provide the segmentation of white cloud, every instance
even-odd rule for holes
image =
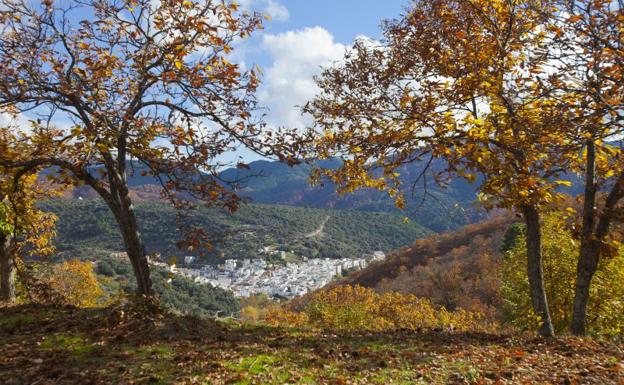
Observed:
[[[288,9],[284,6],[273,0],[269,0],[266,2],[266,6],[265,10],[268,15],[273,19],[277,21],[287,21],[290,15]]]
[[[287,21],[290,16],[288,9],[277,1],[275,0],[241,0],[240,4],[243,9],[251,10],[251,9],[259,11],[264,13],[270,16],[272,20],[279,21]]]
[[[4,112],[0,112],[0,126],[6,128],[10,128],[13,130],[23,132],[30,132],[31,128],[31,124],[29,120],[24,115],[17,113],[19,114],[8,113]]]
[[[259,101],[270,108],[267,119],[269,124],[276,126],[284,126],[292,128],[301,128],[310,123],[302,116],[300,107],[315,96],[319,89],[312,78],[321,72],[322,68],[342,59],[345,52],[346,46],[335,41],[332,35],[326,30],[320,27],[315,27],[277,34],[268,34],[263,36],[262,48],[270,55],[272,63],[266,70],[263,79],[263,84],[259,91]]]

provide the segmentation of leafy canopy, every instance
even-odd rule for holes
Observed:
[[[387,21],[384,25],[384,38],[379,45],[361,39],[346,56],[344,64],[326,70],[318,80],[322,92],[303,109],[314,117],[315,128],[322,136],[314,144],[313,154],[322,158],[342,157],[345,165],[337,170],[317,169],[316,178],[327,177],[341,186],[343,192],[365,187],[385,190],[395,197],[397,206],[405,206],[398,171],[403,164],[423,159],[444,158],[449,164],[444,172],[424,172],[413,182],[427,187],[427,178],[443,183],[450,174],[457,174],[474,182],[477,172],[485,176],[481,186],[481,199],[490,206],[514,207],[547,205],[558,198],[555,189],[559,175],[576,159],[579,150],[574,136],[567,130],[573,115],[561,107],[563,100],[572,104],[577,96],[549,83],[552,34],[547,33],[555,14],[554,2],[537,0],[504,1],[500,0],[440,1],[415,2],[401,19]]]

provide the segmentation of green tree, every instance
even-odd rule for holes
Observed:
[[[567,330],[572,318],[575,293],[576,267],[580,244],[566,227],[566,223],[562,219],[562,213],[553,213],[543,217],[543,259],[545,286],[549,301],[553,324],[556,332],[563,332]],[[617,254],[611,258],[602,259],[595,275],[588,304],[588,331],[595,335],[624,337],[624,253],[624,248],[620,247]],[[502,266],[502,281],[501,294],[504,300],[504,313],[507,322],[523,329],[533,329],[540,321],[532,310],[527,292],[528,286],[527,276],[521,271],[526,262],[525,233],[519,232],[511,247],[504,255]]]

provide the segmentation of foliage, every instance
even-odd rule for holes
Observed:
[[[380,213],[369,213],[347,210],[322,210],[273,205],[242,205],[240,210],[233,214],[219,209],[199,209],[193,216],[194,224],[212,235],[214,250],[205,250],[206,255],[202,262],[217,263],[226,258],[254,258],[263,257],[258,251],[266,246],[277,250],[292,251],[299,257],[318,257],[339,258],[361,256],[379,250],[386,252],[402,246],[430,232],[416,223],[404,224],[400,216]],[[42,203],[40,207],[57,215],[60,219],[55,243],[60,251],[71,256],[95,257],[94,250],[100,250],[99,254],[105,255],[121,249],[122,241],[110,212],[104,205],[94,200],[55,200]],[[159,253],[164,257],[180,256],[181,252],[176,245],[180,235],[176,226],[175,210],[165,203],[147,202],[135,205],[148,253]],[[329,216],[323,232],[316,237],[304,237],[316,229]],[[280,257],[273,256],[272,262],[280,262]],[[192,251],[183,255],[198,255]]]
[[[543,247],[545,284],[555,330],[562,333],[568,329],[572,316],[572,305],[574,297],[574,287],[577,271],[578,243],[567,228],[561,213],[554,213],[544,218],[544,236]],[[593,279],[588,308],[588,331],[593,335],[624,338],[624,254],[624,248],[620,247],[616,255],[602,260]],[[506,320],[512,324],[523,329],[532,329],[539,320],[531,310],[527,289],[528,285],[525,272],[526,251],[523,241],[524,236],[521,232],[504,256],[502,267],[502,276],[503,284],[501,288]]]
[[[292,311],[285,308],[276,308],[268,311],[265,317],[264,321],[268,324],[274,326],[279,326],[289,328],[304,328],[310,325],[309,323],[310,321],[307,313],[303,312]]]
[[[276,310],[267,315],[267,323],[278,326],[299,327],[303,324],[325,330],[372,331],[395,330],[415,330],[439,328],[462,331],[469,330],[487,330],[495,326],[485,322],[481,314],[460,309],[449,311],[442,307],[436,308],[428,299],[392,292],[380,294],[371,289],[358,286],[342,285],[331,289],[320,291],[313,296],[306,306],[304,311],[299,313],[288,310]]]
[[[74,259],[57,264],[39,265],[36,273],[39,283],[44,284],[57,295],[60,303],[71,305],[78,307],[92,307],[102,305],[105,298],[105,293],[101,288],[91,262],[86,262]]]
[[[382,263],[373,263],[362,270],[350,274],[341,282],[374,288],[378,292],[398,292],[428,299],[437,306],[443,306],[451,311],[457,308],[476,310],[484,314],[489,319],[498,319],[501,304],[500,295],[500,267],[501,255],[499,249],[507,228],[514,225],[514,218],[508,215],[500,215],[478,223],[465,226],[452,232],[437,234],[417,240],[413,244],[390,253]]]
[[[44,199],[58,195],[59,191],[38,181],[36,173],[32,172],[22,175],[17,180],[15,174],[2,169],[0,176],[0,232],[2,236],[10,237],[13,241],[12,252],[13,258],[36,255],[41,257],[51,255],[55,250],[51,239],[56,235],[55,226],[57,217],[53,214],[39,208],[36,203],[39,199]]]
[[[41,183],[37,177],[37,170],[21,171],[0,167],[0,270],[2,274],[0,281],[1,296],[3,300],[12,301],[16,298],[15,284],[17,274],[16,267],[20,265],[24,257],[35,256],[45,257],[51,255],[55,249],[52,243],[52,238],[56,235],[55,226],[56,216],[39,209],[36,204],[37,200],[56,196],[59,192],[57,188]],[[0,151],[5,150],[7,142],[14,138],[6,128],[0,127]]]
[[[550,20],[542,10],[545,5],[539,0],[505,1],[440,1],[413,2],[403,17],[383,23],[384,38],[379,46],[358,40],[339,66],[328,68],[318,80],[321,91],[303,110],[313,116],[316,128],[323,133],[314,143],[313,154],[323,159],[336,156],[343,160],[343,166],[337,169],[317,168],[315,177],[326,177],[336,183],[343,193],[364,187],[382,189],[395,198],[398,208],[405,205],[400,168],[403,164],[441,157],[448,162],[447,167],[430,175],[424,172],[419,182],[426,190],[428,178],[444,183],[444,174],[451,173],[475,181],[477,172],[483,176],[480,188],[482,199],[487,205],[519,208],[523,205],[544,205],[556,198],[556,176],[576,157],[575,146],[564,133],[569,115],[559,109],[554,96],[541,89],[550,48],[547,34],[537,32],[546,28]]]
[[[229,60],[235,42],[248,37],[262,26],[262,15],[241,10],[235,3],[207,0],[190,1],[172,0],[155,2],[148,0],[92,0],[66,3],[47,1],[41,5],[24,0],[3,1],[0,17],[2,32],[0,36],[0,112],[15,116],[27,112],[44,118],[31,121],[31,131],[17,127],[7,148],[21,148],[25,151],[0,152],[0,163],[6,167],[32,170],[43,167],[54,167],[48,178],[61,185],[86,184],[95,190],[114,214],[124,238],[128,257],[132,260],[139,294],[153,295],[145,252],[129,193],[128,175],[135,172],[132,161],[137,161],[146,168],[142,172],[159,180],[163,197],[176,207],[184,237],[178,245],[191,251],[210,246],[207,234],[184,220],[187,213],[199,203],[235,211],[241,200],[232,188],[236,182],[214,178],[224,166],[224,155],[244,147],[258,154],[294,163],[292,135],[284,130],[267,130],[254,95],[259,83],[257,66],[245,69]],[[58,128],[68,119],[72,122],[67,129]],[[245,163],[233,161],[231,166],[246,167]]]
[[[261,322],[266,319],[268,314],[272,312],[277,307],[276,303],[264,294],[259,294],[240,299],[241,305],[240,313],[238,317],[241,321],[252,324]]]

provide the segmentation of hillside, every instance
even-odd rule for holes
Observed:
[[[415,222],[404,223],[402,217],[386,213],[363,212],[350,210],[332,210],[301,208],[276,205],[244,205],[235,213],[214,209],[200,209],[191,220],[213,236],[214,250],[208,252],[208,257],[202,262],[215,263],[225,258],[254,258],[262,256],[259,250],[266,248],[285,251],[288,258],[314,257],[333,258],[360,257],[378,250],[387,252],[411,243],[415,239],[426,235],[431,232]],[[122,243],[112,216],[108,208],[98,199],[87,200],[57,200],[45,202],[42,207],[59,215],[58,234],[55,242],[59,250],[67,255],[92,257],[123,250]],[[176,245],[180,238],[176,225],[175,211],[169,206],[159,202],[145,202],[135,205],[148,253],[158,252],[164,257],[180,256],[187,253],[178,249]]]
[[[506,335],[425,330],[417,332],[349,333],[331,333],[222,323],[158,312],[145,314],[146,307],[117,306],[103,309],[79,309],[29,305],[0,308],[0,383],[7,385],[37,384],[80,385],[137,384],[261,384],[265,385],[302,384],[435,384],[583,384],[618,385],[624,378],[624,354],[621,346],[582,339],[566,338],[545,340]]]
[[[207,285],[200,284],[179,275],[171,276],[163,268],[152,267],[150,274],[156,291],[162,304],[169,309],[179,313],[196,316],[211,317],[217,314],[226,315],[237,313],[240,309],[239,300],[229,291]],[[136,292],[136,284],[131,265],[127,258],[120,259],[102,255],[95,262],[95,269],[99,283],[109,299]],[[88,256],[83,259],[89,260]]]
[[[249,168],[232,168],[224,170],[220,175],[221,179],[235,183],[238,193],[252,203],[326,209],[348,209],[369,212],[386,212],[408,217],[423,226],[436,232],[455,230],[466,224],[475,223],[486,218],[486,214],[477,208],[474,204],[479,181],[472,184],[461,178],[452,178],[446,187],[441,187],[432,182],[432,173],[444,169],[444,163],[440,160],[436,160],[432,163],[427,190],[428,194],[423,202],[423,187],[421,183],[413,187],[413,183],[422,170],[424,164],[416,163],[402,166],[398,170],[406,195],[406,209],[402,211],[396,208],[392,199],[384,193],[374,190],[359,190],[351,194],[343,195],[336,194],[336,185],[327,181],[321,186],[310,186],[309,178],[311,166],[307,164],[291,167],[279,162],[261,160],[249,163]],[[143,166],[135,163],[129,163],[129,182],[132,198],[136,201],[160,201],[160,183],[152,176],[145,175]],[[572,186],[560,186],[561,191],[574,196],[582,191],[582,183],[576,175],[567,175],[559,179],[572,181]],[[67,193],[66,197],[98,198],[96,194],[87,186],[83,186]],[[326,168],[337,168],[341,163],[337,160],[326,160],[319,164]]]
[[[335,185],[327,182],[322,186],[310,186],[309,178],[311,166],[307,164],[290,167],[280,162],[268,161],[254,161],[249,164],[249,169],[239,168],[226,169],[220,174],[220,178],[234,183],[240,195],[248,199],[253,203],[286,205],[300,207],[328,209],[350,209],[371,212],[387,212],[408,217],[414,221],[434,231],[443,231],[460,227],[464,224],[474,222],[482,218],[483,214],[472,206],[476,196],[477,183],[471,184],[460,178],[451,180],[446,188],[442,188],[429,181],[427,197],[423,205],[423,189],[421,184],[412,189],[412,185],[424,166],[419,163],[403,166],[399,171],[405,188],[407,205],[404,211],[398,210],[387,194],[374,190],[362,190],[346,195],[337,194]],[[143,166],[135,163],[129,163],[129,184],[133,198],[137,201],[160,201],[160,184],[153,176],[145,175]],[[67,193],[67,197],[95,198],[96,194],[86,185]],[[340,165],[339,160],[328,160],[321,163],[322,167],[335,168]],[[444,166],[439,161],[435,161],[431,170],[439,170]]]
[[[497,254],[505,233],[513,221],[509,216],[499,216],[476,224],[468,225],[456,231],[435,235],[415,241],[411,246],[404,247],[388,255],[384,261],[372,264],[367,268],[351,275],[346,280],[351,284],[358,284],[368,287],[374,287],[384,282],[397,279],[406,272],[418,267],[434,264],[441,266],[452,264],[463,258],[469,258],[485,252]]]
[[[465,226],[456,231],[440,234],[436,234],[417,240],[410,246],[403,247],[389,254],[385,260],[372,263],[363,270],[353,272],[339,281],[329,284],[327,289],[339,284],[359,285],[376,289],[379,292],[398,292],[404,294],[412,294],[432,300],[435,304],[444,306],[448,309],[462,308],[467,309],[477,309],[490,316],[495,316],[500,307],[500,280],[496,272],[501,259],[500,250],[508,230],[515,221],[510,214],[501,214],[480,223]],[[308,301],[309,295],[291,301],[290,308],[299,309]]]

